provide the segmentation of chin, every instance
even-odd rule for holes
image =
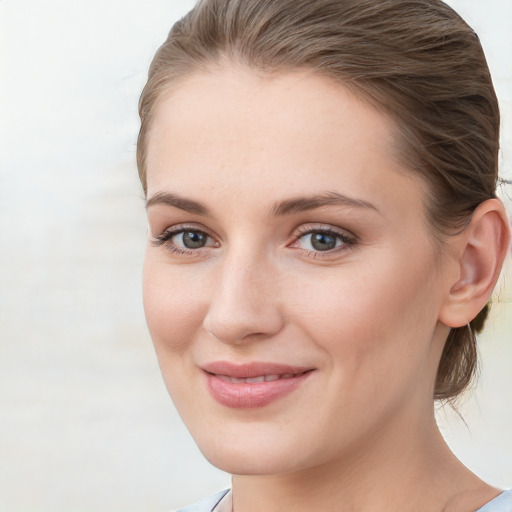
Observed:
[[[302,469],[307,465],[304,454],[297,450],[298,443],[292,436],[288,436],[287,442],[283,442],[283,436],[272,436],[271,433],[258,432],[244,433],[248,435],[229,436],[223,435],[212,437],[201,435],[194,437],[201,452],[210,463],[221,470],[231,474],[242,475],[271,475],[288,473]]]
[[[265,453],[262,449],[254,450],[254,454],[246,450],[239,451],[239,450],[226,449],[213,454],[211,450],[204,450],[202,452],[206,459],[214,466],[227,473],[234,475],[272,475],[289,473],[298,470],[298,461],[289,455],[282,457],[275,453]]]

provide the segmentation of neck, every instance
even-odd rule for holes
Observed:
[[[234,512],[275,512],[285,510],[300,512],[319,510],[327,512],[374,512],[410,512],[411,508],[418,512],[456,511],[461,512],[476,510],[496,495],[498,491],[487,486],[465,468],[455,457],[446,445],[436,426],[433,410],[429,420],[408,425],[406,429],[399,429],[395,423],[373,434],[360,445],[326,463],[292,473],[279,475],[247,476],[238,475],[233,477],[233,496]]]

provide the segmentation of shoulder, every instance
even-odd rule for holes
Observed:
[[[175,512],[212,512],[213,510],[222,499],[230,490],[224,490],[199,502],[187,507],[180,509]]]
[[[508,490],[503,492],[490,502],[485,505],[475,512],[512,512],[512,490]]]

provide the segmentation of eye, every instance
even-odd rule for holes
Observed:
[[[180,226],[175,226],[168,229],[156,238],[152,240],[153,245],[158,246],[163,246],[171,252],[181,254],[189,254],[200,251],[201,249],[211,247],[218,247],[218,244],[209,234],[202,230],[194,227]]]
[[[326,251],[331,250],[342,244],[339,238],[333,234],[325,232],[314,232],[307,235],[303,235],[300,240],[304,244],[310,246],[307,248],[319,251]]]
[[[311,228],[307,226],[301,227],[295,241],[291,246],[299,248],[312,253],[321,253],[336,252],[348,248],[356,243],[355,237],[342,232],[335,231],[333,228]]]
[[[173,235],[170,240],[176,245],[184,247],[188,249],[198,249],[206,246],[208,239],[208,235],[203,232],[195,230],[186,230]]]

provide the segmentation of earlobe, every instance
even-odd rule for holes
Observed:
[[[458,237],[457,246],[457,257],[458,275],[456,281],[451,285],[440,313],[440,321],[450,327],[461,327],[473,320],[487,302],[495,286],[510,246],[510,227],[504,206],[499,199],[490,199],[478,205],[473,214],[470,223]]]

